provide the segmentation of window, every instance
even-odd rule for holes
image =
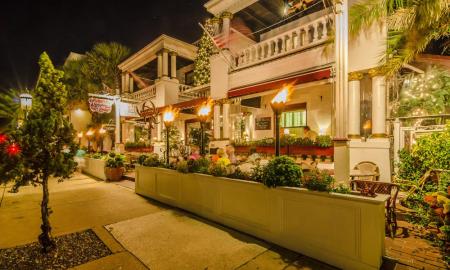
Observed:
[[[300,109],[296,110],[284,112],[283,112],[280,118],[280,123],[281,127],[285,128],[289,128],[302,127],[306,126],[306,109]]]

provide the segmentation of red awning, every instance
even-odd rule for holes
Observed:
[[[173,108],[177,108],[181,110],[186,109],[197,107],[207,100],[207,98],[199,98],[191,100],[190,100],[174,104],[161,107],[157,108],[159,112],[163,112],[166,107],[172,106]]]
[[[277,89],[289,84],[295,85],[299,84],[327,79],[331,77],[331,69],[327,68],[327,69],[316,71],[309,73],[281,79],[271,81],[256,85],[249,86],[232,89],[228,91],[228,97],[230,98],[259,93],[272,90]]]

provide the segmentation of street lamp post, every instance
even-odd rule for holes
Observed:
[[[276,96],[272,99],[270,104],[273,111],[274,111],[275,117],[275,155],[278,156],[280,155],[280,116],[284,108],[288,98],[289,92],[289,88],[285,87],[277,93]]]
[[[83,132],[82,131],[77,134],[77,135],[79,142],[78,140],[79,144],[79,147],[81,147],[81,141],[83,136]]]
[[[200,122],[200,137],[201,135],[200,142],[200,155],[204,156],[205,154],[205,142],[204,138],[205,130],[204,132],[205,127],[205,123],[206,123],[209,117],[211,110],[212,101],[211,100],[207,100],[199,107],[197,115]]]
[[[106,132],[106,131],[102,126],[99,131],[100,137],[101,143],[100,141],[101,145],[100,152],[103,153],[104,139],[104,135]]]
[[[164,112],[163,115],[163,121],[166,128],[166,163],[167,167],[169,165],[170,151],[169,141],[170,129],[175,119],[176,115],[178,111],[169,106]]]
[[[21,95],[20,93],[20,104],[21,108],[25,113],[25,120],[27,117],[27,115],[30,110],[31,110],[32,104],[32,97],[30,94],[26,93],[22,93]]]
[[[88,141],[88,154],[90,151],[90,141],[92,134],[93,136],[93,132],[92,130],[88,130],[88,132],[86,134]]]

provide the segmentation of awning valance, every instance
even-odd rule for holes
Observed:
[[[328,68],[308,73],[292,76],[266,82],[260,84],[243,87],[232,89],[228,91],[228,97],[231,98],[243,96],[272,90],[281,88],[285,85],[294,85],[327,79],[331,77],[331,70],[332,69]]]

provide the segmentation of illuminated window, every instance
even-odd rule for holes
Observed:
[[[306,126],[306,111],[305,109],[301,109],[299,110],[290,111],[286,112],[283,112],[281,116],[280,123],[281,127],[285,128],[289,128],[302,127]]]

